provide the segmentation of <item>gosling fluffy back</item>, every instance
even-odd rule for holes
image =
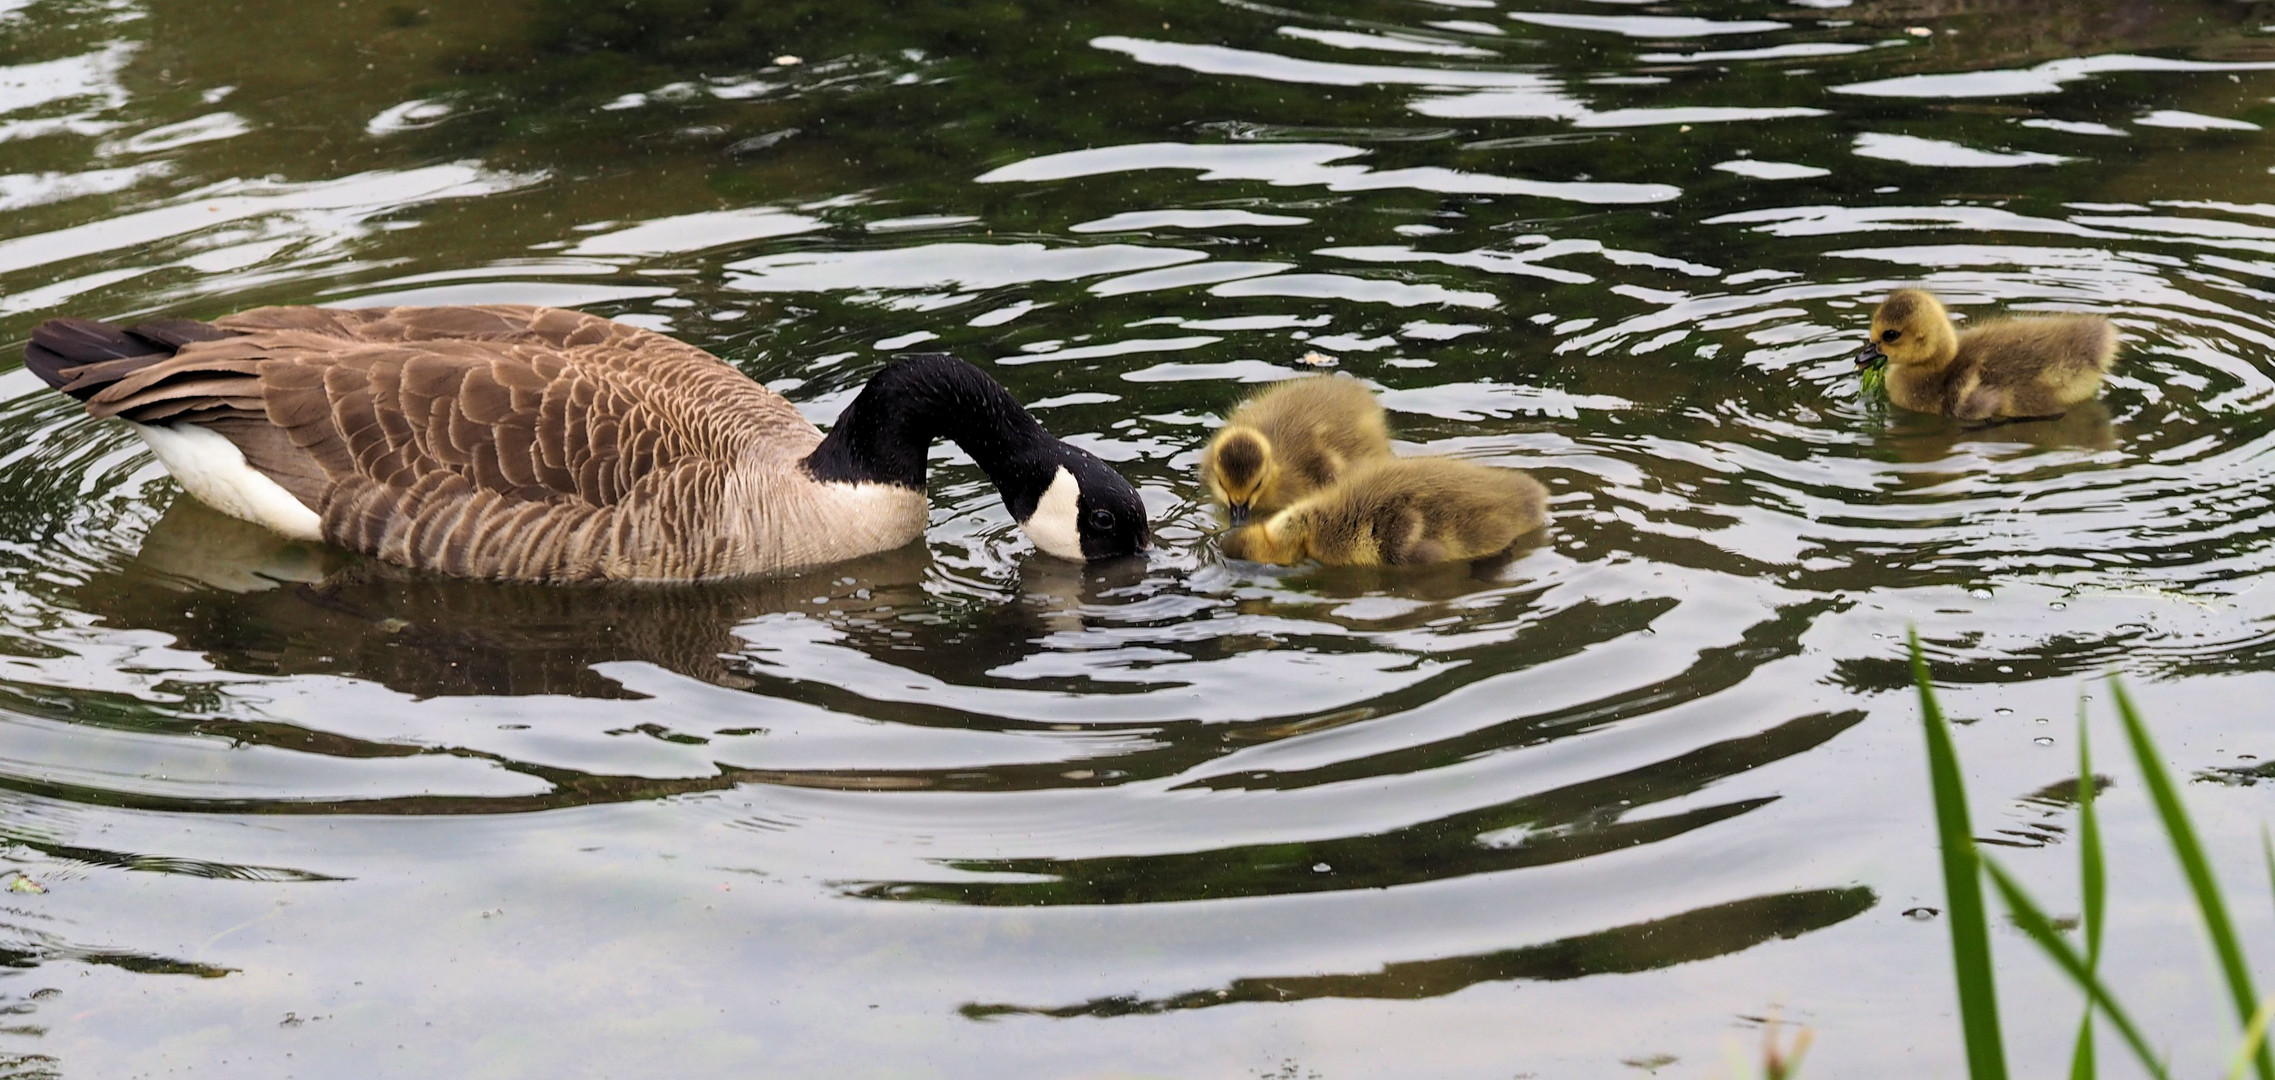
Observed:
[[[1221,544],[1227,557],[1285,564],[1309,558],[1332,565],[1414,565],[1485,557],[1506,549],[1519,537],[1547,524],[1545,489],[1526,473],[1439,457],[1385,458],[1361,464],[1334,486],[1312,494],[1263,522],[1229,532]]]
[[[2052,417],[2095,395],[2114,362],[2119,342],[2117,330],[2107,319],[2096,315],[2056,315],[1995,318],[1957,331],[1940,301],[1920,289],[1897,290],[1875,310],[1866,356],[1885,355],[1888,361],[1887,386],[1891,400],[1906,408],[1970,419]]]

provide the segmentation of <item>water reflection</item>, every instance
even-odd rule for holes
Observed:
[[[942,448],[925,544],[789,579],[696,589],[530,589],[423,578],[253,531],[180,500],[129,435],[75,415],[18,371],[0,379],[0,856],[51,884],[3,905],[8,971],[92,971],[0,1050],[124,1076],[191,1059],[223,1031],[245,1075],[368,1071],[369,1046],[400,1042],[403,1072],[640,1072],[664,1014],[692,1072],[843,1075],[842,1061],[798,1056],[817,1029],[861,1037],[883,1069],[951,1075],[1252,1072],[1267,1047],[1339,1075],[1602,1075],[1647,1044],[1712,1059],[1727,1018],[1785,1002],[1809,1013],[1829,1073],[1909,1077],[1958,1067],[1921,1041],[1947,988],[1917,961],[1934,880],[1900,638],[1919,626],[2000,835],[2061,851],[2060,809],[2037,800],[2069,760],[2039,745],[2086,678],[2115,665],[2147,686],[2192,771],[2248,781],[2268,751],[2234,714],[2270,671],[2275,335],[2275,213],[2264,201],[2275,65],[2263,4],[1813,5],[1380,4],[658,5],[282,5],[232,20],[180,1],[0,3],[0,345],[52,314],[205,316],[266,303],[535,301],[579,305],[699,342],[827,422],[887,355],[920,344],[986,363],[1051,425],[1133,477],[1163,541],[1151,562],[1087,570],[1033,557],[970,462]],[[1379,389],[1401,448],[1534,470],[1553,492],[1555,528],[1506,560],[1401,572],[1225,565],[1191,485],[1196,451],[1228,403],[1316,350]],[[1849,363],[1874,303],[1896,285],[1927,285],[1975,320],[2006,311],[2097,310],[2122,327],[2127,349],[2103,398],[2056,421],[1971,427],[1861,401]],[[2167,1012],[2181,1068],[2227,1038],[2182,994]]]
[[[1773,799],[1741,799],[1656,815],[1643,813],[1658,803],[1686,798],[1732,775],[1817,747],[1864,718],[1854,712],[1796,718],[1752,736],[1704,747],[1681,756],[1499,805],[1372,835],[1148,856],[1112,858],[957,861],[950,866],[991,880],[930,883],[898,882],[863,886],[855,894],[876,899],[926,900],[988,905],[1133,904],[1384,888],[1557,863],[1669,839],[1756,810]],[[1459,747],[1433,746],[1394,764],[1377,760],[1343,763],[1320,775],[1227,777],[1221,786],[1292,788],[1385,774],[1409,775],[1453,761]],[[1495,732],[1494,745],[1506,746],[1568,734],[1576,717],[1561,717],[1562,723],[1529,722],[1525,733]]]
[[[151,525],[135,557],[68,590],[68,603],[116,628],[156,630],[226,671],[266,677],[333,675],[368,680],[407,697],[552,695],[604,699],[646,699],[607,674],[610,666],[630,661],[724,688],[795,701],[810,695],[770,652],[777,643],[765,624],[810,625],[814,645],[855,651],[875,663],[899,667],[921,662],[923,677],[954,685],[1109,693],[1142,691],[1145,686],[1094,685],[1086,678],[1004,677],[997,673],[1055,648],[1054,635],[1083,635],[1087,609],[1144,577],[1143,564],[1075,566],[1038,556],[1023,559],[1009,588],[991,589],[961,610],[936,603],[925,587],[937,572],[930,553],[918,544],[795,576],[690,587],[536,588],[419,574],[317,545],[289,541],[180,497]]]
[[[961,1007],[964,1015],[977,1019],[1021,1014],[1057,1017],[1138,1015],[1254,1003],[1292,1003],[1321,998],[1417,1000],[1448,995],[1485,982],[1520,980],[1550,981],[1645,971],[1731,954],[1769,941],[1823,929],[1866,912],[1876,900],[1869,889],[1849,888],[1738,900],[1662,919],[1568,939],[1488,953],[1390,964],[1375,972],[1246,978],[1217,989],[1190,991],[1162,998],[1109,997],[1067,1006],[1046,1007],[972,1003]]]
[[[1945,462],[1952,465],[1951,473],[1971,471],[1970,464],[1982,457],[2010,457],[2025,449],[2107,451],[2118,449],[2121,441],[2106,403],[2098,399],[2076,405],[2060,417],[1985,424],[1967,424],[1952,418],[1891,408],[1885,445],[1897,460],[1912,463]],[[1908,485],[1931,486],[1940,479],[1931,472],[1905,472]],[[1965,457],[1955,452],[1964,445],[1974,452]]]

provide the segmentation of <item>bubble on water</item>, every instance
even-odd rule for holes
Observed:
[[[1907,909],[1902,914],[1907,918],[1916,921],[1924,921],[1932,919],[1940,914],[1940,910],[1930,907],[1920,906]]]
[[[2010,707],[1999,707],[1994,710],[1994,715],[2004,716],[2013,714],[2016,711]]]
[[[2051,723],[2050,718],[2040,717],[2035,720],[2035,723],[2039,725],[2047,725]]]
[[[2052,610],[2066,610],[2067,604],[2062,601],[2050,601],[2047,606]]]
[[[2055,740],[2050,737],[2042,737],[2044,736],[2033,739],[2033,744],[2042,747],[2050,747],[2055,744]]]
[[[1314,863],[1311,869],[1317,873],[1326,873],[1331,871],[1331,865],[1324,862]]]
[[[1977,587],[1969,590],[1969,595],[1976,599],[1991,599],[1994,595],[1992,590],[1986,587]]]

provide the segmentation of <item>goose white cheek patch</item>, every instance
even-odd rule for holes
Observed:
[[[1079,483],[1070,471],[1061,465],[1028,519],[1021,523],[1023,530],[1037,549],[1054,556],[1075,561],[1085,560],[1079,533]]]

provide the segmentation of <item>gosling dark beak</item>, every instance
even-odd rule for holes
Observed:
[[[1231,525],[1236,528],[1247,524],[1250,516],[1250,506],[1246,503],[1233,503],[1228,506],[1228,513]]]
[[[1856,369],[1860,371],[1865,370],[1878,366],[1885,361],[1886,356],[1877,342],[1868,342],[1864,349],[1856,355],[1854,359]]]

